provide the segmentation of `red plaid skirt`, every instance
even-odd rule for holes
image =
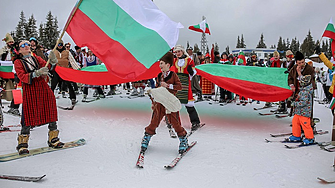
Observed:
[[[56,100],[54,95],[52,91],[48,85],[42,77],[32,79],[32,84],[23,84],[23,101],[22,105],[23,111],[22,124],[25,124],[27,126],[34,126],[46,124],[52,122],[58,121],[57,113]]]

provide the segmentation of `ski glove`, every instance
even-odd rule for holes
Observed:
[[[194,71],[191,65],[188,65],[187,70],[190,75],[193,76],[194,72]]]
[[[58,60],[55,55],[53,51],[50,51],[48,58],[50,59],[50,64],[53,65],[57,64],[58,62]]]
[[[38,77],[43,75],[47,75],[49,70],[47,67],[44,67],[40,68],[41,69],[35,71],[34,74],[35,72],[35,76],[33,77]]]

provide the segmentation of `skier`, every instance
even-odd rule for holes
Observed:
[[[145,128],[145,132],[141,144],[141,151],[144,152],[147,148],[150,140],[153,135],[156,134],[155,130],[159,125],[163,117],[167,116],[168,120],[175,130],[176,131],[180,141],[179,149],[179,153],[183,153],[188,147],[188,140],[186,136],[187,134],[186,130],[182,127],[179,116],[179,112],[174,112],[166,113],[167,109],[160,103],[156,102],[153,102],[152,107],[153,111],[151,121],[149,125]],[[181,91],[182,85],[176,73],[171,71],[170,72],[170,68],[173,64],[173,60],[174,58],[172,53],[168,52],[161,58],[160,63],[160,68],[162,72],[157,76],[157,80],[156,87],[165,87],[171,93],[175,95],[179,89]]]
[[[176,54],[176,58],[174,58],[173,66],[171,68],[172,71],[176,72],[178,76],[181,81],[182,85],[184,85],[186,89],[182,89],[181,91],[177,93],[177,98],[182,102],[180,103],[185,104],[192,126],[191,130],[197,130],[200,126],[200,122],[197,111],[196,110],[194,106],[194,100],[192,91],[191,86],[191,81],[192,77],[197,74],[196,73],[195,66],[193,60],[189,58],[184,49],[181,45],[176,45],[174,49],[174,51]]]
[[[23,90],[23,98],[21,123],[22,127],[21,132],[18,136],[18,145],[16,149],[18,150],[19,154],[25,154],[29,153],[28,147],[28,143],[31,127],[49,123],[48,143],[50,147],[56,148],[60,148],[64,145],[58,138],[59,131],[56,122],[58,118],[55,97],[52,91],[46,82],[44,78],[48,73],[48,71],[54,67],[58,61],[54,53],[51,51],[49,57],[51,66],[45,67],[46,63],[40,56],[32,56],[31,54],[29,41],[24,40],[15,48],[18,52],[17,56],[14,61],[15,69],[19,78],[23,84],[22,88]]]
[[[299,92],[294,102],[293,101],[293,105],[294,111],[293,109],[294,116],[292,120],[292,136],[288,137],[290,141],[295,142],[301,141],[301,128],[303,129],[305,136],[304,140],[303,138],[303,143],[306,145],[313,144],[314,142],[314,137],[313,130],[311,126],[312,107],[313,99],[313,87],[311,83],[311,75],[307,75],[303,76],[301,72],[298,72],[299,80]]]

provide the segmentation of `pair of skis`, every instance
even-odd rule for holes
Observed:
[[[33,182],[37,182],[43,179],[46,175],[44,175],[36,177],[19,176],[5,175],[0,175],[0,179],[15,180],[20,181]]]
[[[181,159],[185,156],[187,152],[193,148],[193,146],[198,142],[194,141],[193,141],[183,153],[179,153],[172,161],[170,164],[164,166],[164,168],[169,169],[171,169],[175,167]],[[139,168],[143,168],[144,166],[144,161],[145,151],[142,151],[141,149],[141,151],[138,158],[137,163],[136,161],[136,166]]]

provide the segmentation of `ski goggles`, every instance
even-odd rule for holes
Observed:
[[[26,42],[26,43],[20,45],[21,48],[23,48],[27,46],[30,46],[30,44]]]
[[[293,55],[289,55],[285,57],[290,58],[291,58],[291,59],[295,56]]]
[[[59,43],[58,46],[63,46],[63,43]]]

